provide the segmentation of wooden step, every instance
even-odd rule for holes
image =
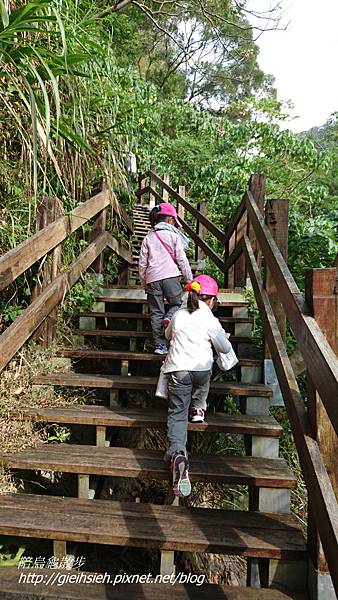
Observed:
[[[22,452],[10,454],[0,454],[0,463],[7,468],[29,470],[49,470],[59,472],[105,476],[155,479],[162,480],[171,480],[172,476],[168,466],[164,461],[162,451],[113,447],[103,447],[69,444],[45,444],[35,448],[27,448]],[[297,481],[288,468],[287,464],[282,458],[274,459],[242,456],[202,455],[190,455],[189,460],[190,466],[189,473],[191,481],[213,482],[274,488],[296,488]]]
[[[157,387],[158,377],[153,377],[129,376],[115,375],[107,376],[99,374],[85,374],[69,372],[60,373],[57,372],[44,375],[39,375],[33,378],[33,384],[70,386],[81,387],[98,388],[152,390]],[[221,382],[211,381],[210,388],[210,392],[214,394],[230,394],[242,396],[266,397],[270,397],[272,393],[271,389],[267,386],[263,384],[255,384],[229,381]]]
[[[75,335],[84,336],[109,337],[118,338],[118,337],[139,338],[148,338],[153,336],[151,331],[122,330],[100,329],[72,329],[71,333]],[[255,342],[255,339],[247,336],[240,336],[230,335],[230,341],[233,343],[244,343],[246,344]]]
[[[56,356],[61,356],[65,357],[82,359],[86,358],[97,359],[113,359],[141,361],[163,361],[167,355],[161,355],[153,353],[123,351],[87,349],[65,348],[55,352]],[[262,361],[257,359],[240,358],[237,366],[259,367],[262,365]]]
[[[105,302],[108,304],[117,304],[115,303],[139,305],[147,304],[147,298],[132,298],[116,297],[101,295],[96,297],[96,302]],[[247,303],[245,301],[225,299],[221,301],[218,305],[222,307],[247,307]]]
[[[147,303],[145,291],[140,287],[128,288],[106,287],[103,288],[103,294],[98,297],[98,301],[104,301],[108,303],[115,303],[117,302],[142,304]],[[220,302],[219,306],[248,306],[242,291],[221,289],[218,295]]]
[[[126,320],[133,319],[149,320],[151,315],[138,312],[116,312],[85,312],[79,313],[78,317],[88,317],[105,318],[128,319]],[[220,322],[225,323],[253,323],[254,319],[249,317],[247,318],[227,317],[220,316],[222,317],[217,317]]]
[[[18,411],[12,413],[12,418],[56,423],[112,427],[135,428],[166,429],[167,417],[167,410],[155,408],[119,408],[111,409],[105,406],[89,405],[80,406],[73,406],[46,408],[41,407],[33,408],[22,408]],[[233,434],[248,435],[279,438],[284,430],[272,416],[259,416],[240,414],[231,415],[223,413],[206,413],[204,423],[188,423],[188,431],[219,432]]]
[[[57,569],[19,569],[16,567],[3,567],[0,571],[0,595],[2,600],[62,600],[83,600],[87,598],[91,600],[125,600],[129,598],[133,600],[166,600],[170,598],[177,600],[306,600],[303,595],[287,593],[272,589],[259,589],[210,584],[201,584],[203,576],[197,574],[194,584],[188,584],[178,583],[174,584],[161,582],[150,582],[150,576],[145,583],[130,583],[125,577],[125,583],[116,583],[122,581],[122,575],[98,573],[97,583],[92,583],[93,573],[73,570],[69,571],[61,571]],[[52,585],[47,583],[53,581]]]
[[[0,508],[0,535],[5,535],[113,545],[168,550],[224,553],[244,556],[293,560],[301,560],[306,558],[306,545],[300,528],[295,517],[291,515],[256,512],[230,511],[219,509],[197,508],[190,509],[185,507],[168,505],[164,506],[136,503],[29,495],[17,493],[2,496]]]

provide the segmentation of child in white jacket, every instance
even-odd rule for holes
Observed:
[[[168,375],[169,404],[167,420],[169,447],[164,458],[171,460],[171,468],[173,475],[173,490],[176,496],[189,496],[191,489],[188,472],[189,468],[186,449],[188,416],[192,422],[203,422],[213,363],[213,347],[217,353],[228,353],[232,347],[228,339],[229,335],[225,332],[217,318],[213,315],[212,310],[217,301],[218,287],[216,281],[207,275],[202,275],[195,278],[185,287],[189,293],[186,303],[175,314],[166,330],[166,336],[170,343],[169,351],[163,366],[163,372]]]

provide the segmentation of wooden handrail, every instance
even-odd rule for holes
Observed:
[[[338,412],[337,408],[338,388],[338,361],[336,356],[306,305],[304,299],[267,227],[251,193],[246,192],[246,206],[250,220],[279,294],[279,298],[283,306],[291,327],[314,383],[321,397],[332,424],[338,435]]]
[[[61,217],[26,240],[5,254],[0,260],[0,291],[9,285],[36,262],[66,239],[68,236],[111,204],[110,194],[107,189],[93,196],[86,201],[80,204],[69,214]],[[133,231],[133,227],[131,219],[124,209],[119,204],[115,198],[112,202],[113,209],[130,230]]]
[[[121,246],[119,242],[108,232],[104,232],[94,240],[68,268],[66,273],[60,274],[15,320],[5,331],[0,337],[0,372],[5,368],[9,361],[14,355],[23,345],[55,307],[61,302],[65,294],[107,246],[111,247],[116,252],[125,260],[131,264],[132,260],[131,253]]]
[[[178,217],[178,218],[184,229],[200,248],[202,248],[207,256],[213,261],[218,268],[223,271],[224,266],[224,262],[210,247],[205,241],[200,239],[198,235],[182,218]]]
[[[335,494],[317,443],[313,438],[303,400],[272,309],[270,304],[268,295],[264,287],[258,266],[248,237],[244,236],[241,242],[246,258],[251,280],[264,325],[264,329],[268,342],[289,416],[303,474],[315,509],[314,514],[333,582],[338,593],[338,572],[336,568],[336,563],[338,552],[338,508]]]
[[[207,228],[209,232],[213,234],[221,243],[225,244],[225,236],[223,232],[216,226],[206,217],[201,214],[198,210],[187,201],[167,183],[163,181],[160,177],[153,172],[149,170],[149,175],[166,190],[172,196],[187,210],[203,225]],[[156,191],[149,187],[149,191],[155,195],[159,200],[164,201],[161,197]],[[148,187],[144,189],[148,189],[149,185]],[[144,193],[144,190],[141,191]]]
[[[89,199],[85,202],[80,204],[68,215],[61,217],[5,254],[0,260],[0,291],[12,283],[17,277],[23,273],[37,261],[57,246],[81,226],[105,208],[110,204],[109,194],[105,191],[97,194]]]

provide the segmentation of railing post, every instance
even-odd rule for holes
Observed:
[[[244,254],[242,254],[235,263],[234,268],[234,287],[245,287],[246,283],[246,278],[247,274],[246,263]],[[247,211],[245,211],[236,228],[235,239],[235,245],[237,246],[240,241],[247,233],[248,228]]]
[[[89,243],[93,242],[97,237],[105,231],[106,227],[107,216],[106,209],[100,211],[96,217],[90,232],[89,235]],[[104,256],[102,252],[93,263],[91,267],[92,270],[97,273],[102,273],[103,269]],[[105,192],[108,193],[108,191]]]
[[[266,181],[265,175],[261,174],[252,174],[249,181],[249,190],[252,194],[258,207],[263,214],[264,212]],[[249,237],[259,268],[261,265],[261,253],[257,242],[255,233],[252,227],[249,224]]]
[[[286,263],[288,259],[288,217],[289,205],[288,200],[282,199],[276,200],[269,200],[265,207],[265,221]],[[285,312],[282,304],[279,299],[279,295],[270,272],[266,264],[264,278],[264,282],[275,317],[284,342],[286,338],[286,321]],[[264,383],[272,388],[273,394],[271,401],[271,405],[284,406],[284,401],[281,392],[268,344],[264,340]]]
[[[162,193],[163,202],[168,202],[169,200],[169,193],[163,186]],[[167,173],[163,175],[163,182],[169,185],[170,183],[169,173],[168,175]]]
[[[338,353],[337,324],[338,315],[337,294],[337,272],[335,268],[312,269],[306,272],[305,279],[305,299],[314,317],[334,351]],[[320,398],[311,379],[311,373],[307,371],[307,410],[314,437],[318,444],[336,496],[338,496],[338,471],[337,467],[338,445],[337,437]],[[309,495],[308,534],[308,543],[311,561],[309,572],[309,590],[311,599],[317,600],[333,600],[335,596],[331,579],[314,519],[313,511],[311,503],[311,494]]]
[[[204,241],[205,237],[206,227],[197,220],[196,225],[196,232],[200,239]],[[197,263],[200,261],[204,261],[205,256],[205,252],[196,243],[195,248],[195,259]],[[203,201],[198,203],[197,208],[201,215],[207,217],[207,204]],[[203,270],[204,267],[200,268],[197,264],[197,270]]]
[[[235,286],[235,268],[233,264],[228,270],[224,278],[224,287],[226,288],[233,289]],[[225,257],[229,257],[235,248],[236,242],[236,230],[235,230],[229,239],[225,247]]]
[[[149,208],[151,211],[154,207],[156,203],[156,200],[154,195],[150,192],[149,195]],[[150,178],[150,186],[155,192],[156,190],[157,183],[156,181],[151,175]]]
[[[63,203],[56,197],[45,197],[37,201],[37,232],[43,229],[63,215]],[[61,243],[50,252],[50,261],[44,263],[39,279],[32,293],[31,301],[37,298],[44,289],[58,276],[61,259]],[[44,348],[48,348],[55,338],[56,331],[57,309],[53,309],[33,335],[34,339],[39,340]]]
[[[179,217],[183,220],[184,220],[185,212],[185,210],[183,206],[178,202],[177,205],[177,213]],[[179,187],[178,185],[178,193],[184,200],[185,198],[186,192],[185,187],[184,185],[180,185]]]
[[[138,183],[139,187],[139,188],[140,193],[146,186],[146,178],[139,177]],[[140,194],[139,197],[139,202],[142,206],[144,203],[144,194]]]
[[[288,259],[288,213],[289,205],[288,200],[279,199],[277,200],[269,200],[265,208],[265,221],[286,263]],[[276,318],[277,323],[283,339],[285,342],[286,328],[285,312],[279,299],[279,295],[268,267],[266,267],[265,280],[265,287],[269,296],[270,303]],[[265,355],[270,358],[270,353],[266,344]]]

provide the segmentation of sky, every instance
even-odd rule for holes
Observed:
[[[292,100],[294,105],[293,115],[299,118],[287,122],[285,126],[296,132],[307,130],[312,127],[323,125],[333,111],[338,111],[338,0],[281,0],[282,24],[288,25],[286,30],[264,32],[257,40],[260,50],[258,61],[263,71],[274,75],[279,100]],[[247,7],[259,11],[264,10],[276,4],[276,0],[249,0]]]

